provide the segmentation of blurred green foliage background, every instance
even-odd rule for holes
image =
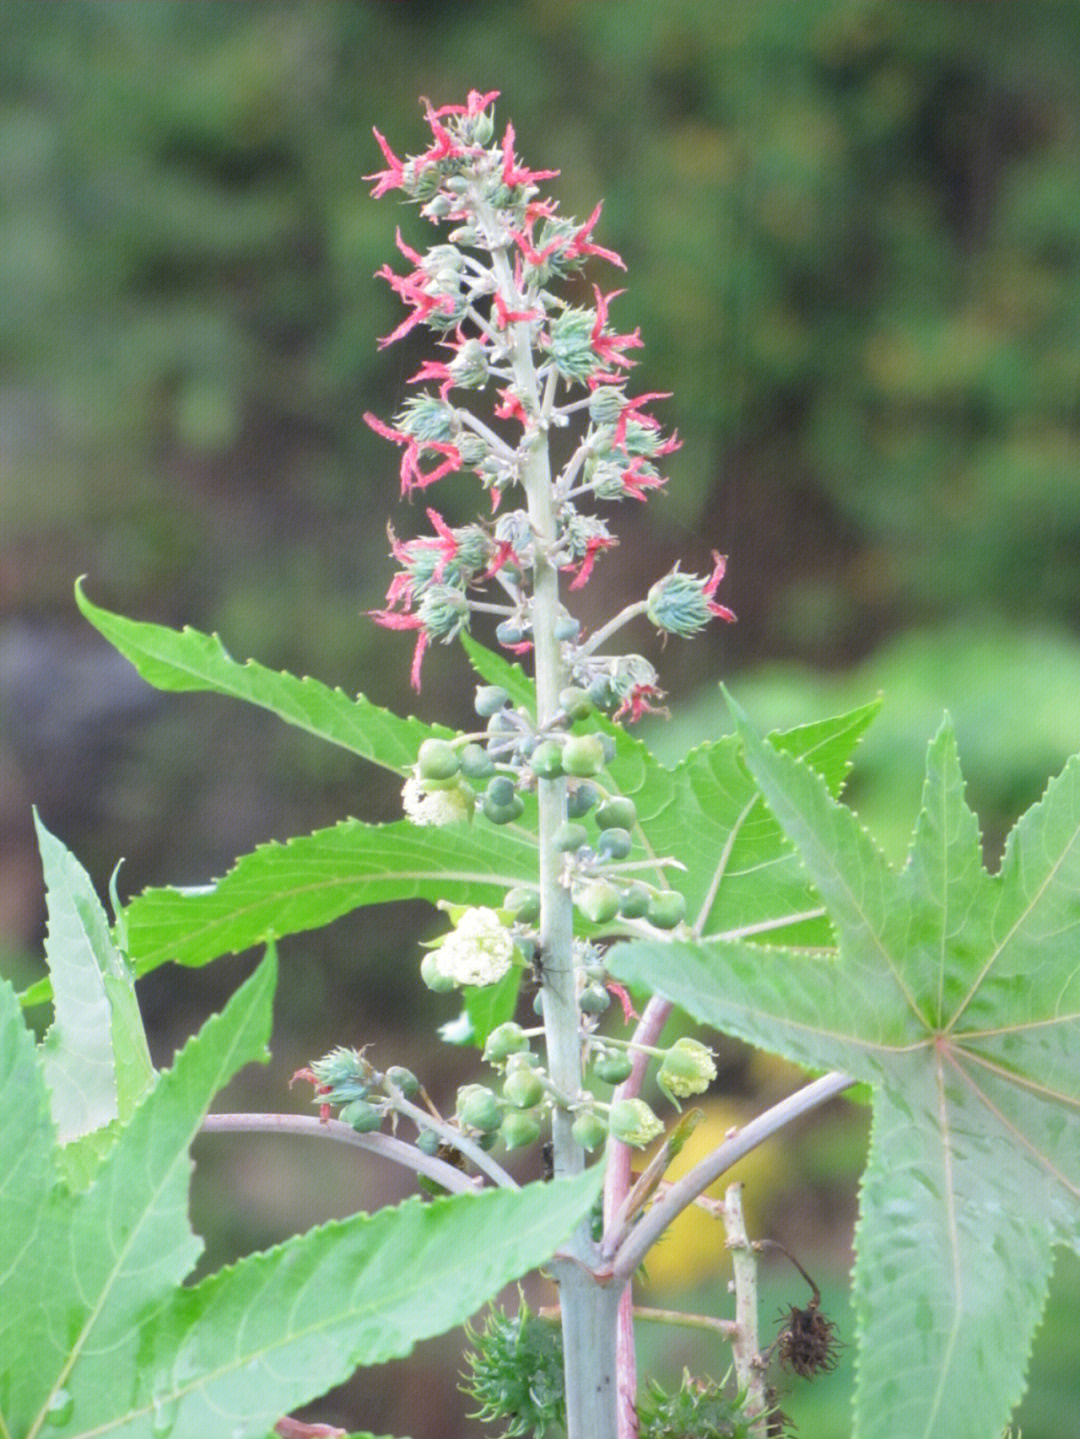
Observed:
[[[617,517],[622,549],[604,559],[582,602],[589,622],[634,598],[675,560],[704,573],[713,547],[731,555],[723,596],[740,624],[656,653],[676,718],[646,736],[670,757],[726,726],[712,681],[723,674],[762,725],[797,722],[885,691],[885,712],[862,750],[853,800],[892,856],[900,857],[917,802],[924,743],[950,707],[992,861],[1012,820],[1080,741],[1080,13],[1073,0],[508,0],[285,3],[190,0],[7,0],[0,17],[0,943],[10,973],[33,975],[42,914],[29,805],[105,880],[122,854],[121,889],[207,879],[247,847],[353,814],[396,815],[394,791],[306,741],[215,701],[147,695],[76,620],[70,586],[81,572],[93,599],[134,615],[219,630],[233,653],[308,673],[426,717],[465,721],[471,688],[457,652],[434,649],[419,701],[407,689],[408,640],[381,632],[360,613],[379,604],[390,577],[385,520],[408,537],[424,519],[397,504],[396,456],[361,423],[363,410],[389,415],[430,344],[421,332],[377,354],[400,311],[374,270],[393,259],[393,226],[423,246],[426,227],[392,199],[375,205],[362,176],[380,166],[372,124],[401,152],[424,145],[419,95],[442,105],[496,87],[528,164],[563,169],[554,187],[565,213],[583,217],[604,197],[597,240],[623,254],[630,271],[613,316],[647,340],[633,388],[674,392],[662,414],[682,435],[667,495]],[[450,1093],[466,1061],[425,1038],[447,1013],[413,981],[414,939],[431,918],[410,908],[361,917],[287,948],[275,1074],[244,1081],[235,1102],[284,1108],[286,1076],[313,1052],[371,1038]],[[317,1189],[275,1149],[203,1161],[212,1260],[385,1193],[385,1180],[330,1166]],[[770,1232],[797,1237],[842,1284],[862,1139],[835,1140],[810,1176],[802,1139],[770,1182]],[[402,1384],[369,1377],[341,1400],[341,1421],[432,1439],[469,1432],[453,1394],[454,1353],[433,1347],[419,1388],[430,1402],[414,1412]],[[234,981],[243,961],[200,975],[156,976],[143,995],[163,1054]],[[1025,1439],[1063,1439],[1079,1402],[1044,1375],[1023,1413]],[[1053,1367],[1080,1297],[1075,1265],[1064,1272],[1035,1362]],[[745,1054],[725,1048],[724,1094],[752,1104],[763,1083]],[[470,517],[477,496],[449,480],[434,498],[451,521]],[[847,1435],[843,1403],[803,1421],[813,1439]]]

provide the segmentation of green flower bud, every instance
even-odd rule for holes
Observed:
[[[686,905],[684,896],[680,892],[668,890],[655,893],[651,898],[647,911],[647,918],[655,927],[666,930],[673,929],[685,919]]]
[[[504,1062],[512,1055],[528,1050],[529,1040],[520,1025],[511,1020],[496,1027],[488,1036],[483,1055],[484,1060],[490,1063],[499,1064]]]
[[[630,1053],[623,1051],[609,1052],[599,1055],[594,1064],[594,1071],[599,1079],[611,1085],[619,1085],[629,1078],[632,1068],[632,1059]]]
[[[596,803],[599,797],[599,792],[596,786],[586,780],[568,789],[567,809],[568,817],[574,821],[585,816]]]
[[[554,631],[556,639],[563,642],[575,641],[581,630],[581,622],[576,618],[568,614],[563,614],[556,622]]]
[[[562,757],[562,747],[556,741],[549,739],[541,742],[533,752],[530,762],[532,770],[541,778],[550,779],[557,778],[563,774]]]
[[[433,1129],[424,1128],[419,1131],[415,1142],[417,1148],[430,1157],[434,1157],[437,1153],[441,1142],[439,1136]]]
[[[395,1086],[406,1099],[411,1098],[419,1092],[420,1084],[416,1076],[407,1068],[395,1065],[388,1068],[385,1074],[386,1083]]]
[[[582,824],[571,821],[566,821],[559,825],[552,836],[552,843],[557,851],[563,853],[571,853],[576,851],[587,843],[589,838],[588,832]]]
[[[645,885],[639,882],[632,882],[621,894],[619,904],[619,911],[622,916],[630,919],[643,917],[647,913],[649,905],[653,897],[653,892]]]
[[[711,1050],[705,1045],[689,1036],[678,1039],[665,1056],[658,1074],[658,1084],[667,1096],[677,1103],[677,1099],[704,1092],[717,1073]]]
[[[576,901],[580,913],[591,923],[600,925],[607,924],[617,916],[619,908],[619,895],[617,890],[606,881],[598,880],[589,884]]]
[[[613,1137],[633,1147],[643,1148],[663,1133],[663,1125],[646,1102],[638,1098],[616,1100],[611,1107],[609,1115],[609,1131]]]
[[[586,690],[576,686],[569,686],[560,691],[558,698],[559,706],[567,715],[571,721],[584,720],[593,710],[594,706]]]
[[[578,777],[588,778],[597,774],[605,762],[605,753],[601,736],[592,733],[570,736],[563,747],[562,762],[565,773]]]
[[[605,1141],[607,1134],[607,1128],[600,1117],[592,1111],[585,1111],[576,1117],[572,1126],[572,1136],[579,1146],[590,1153]]]
[[[535,890],[520,886],[507,891],[502,907],[511,913],[516,921],[524,925],[535,924],[540,915],[540,896]]]
[[[495,767],[485,747],[472,741],[462,749],[460,756],[461,772],[468,779],[483,779],[493,774]]]
[[[507,1103],[520,1110],[531,1109],[540,1103],[545,1093],[541,1080],[532,1069],[525,1067],[518,1067],[509,1072],[503,1086],[502,1094]]]
[[[628,830],[621,828],[608,828],[601,831],[596,847],[599,855],[610,860],[617,861],[625,858],[630,853],[632,846],[632,840]]]
[[[605,1012],[611,1003],[610,996],[602,984],[591,983],[586,985],[580,994],[578,1001],[579,1007],[583,1013],[596,1015]]]
[[[356,1099],[345,1105],[340,1112],[340,1119],[359,1133],[372,1132],[381,1128],[385,1112],[362,1099]]]
[[[507,805],[500,805],[494,802],[489,796],[485,796],[482,807],[485,816],[492,824],[501,825],[513,822],[520,817],[524,809],[524,803],[516,793]]]
[[[516,789],[513,779],[506,775],[496,775],[489,783],[485,792],[485,799],[490,800],[494,805],[505,807],[511,805],[516,795]]]
[[[632,829],[637,819],[636,808],[632,800],[624,796],[617,796],[605,801],[598,809],[595,817],[597,826],[602,830],[617,828],[628,830]]]
[[[453,978],[443,972],[440,966],[438,952],[434,951],[425,955],[421,961],[420,968],[420,975],[425,985],[434,992],[439,993],[449,992],[457,986]]]
[[[489,718],[505,707],[510,701],[509,693],[502,686],[481,686],[477,688],[474,707],[478,715],[484,718]]]
[[[539,1138],[541,1127],[539,1119],[534,1113],[520,1110],[512,1110],[506,1114],[501,1127],[501,1136],[508,1150],[525,1147],[533,1143]]]
[[[467,1086],[458,1092],[457,1113],[462,1126],[482,1132],[491,1132],[499,1128],[503,1117],[502,1107],[492,1091],[481,1086]]]
[[[529,631],[520,623],[510,618],[499,623],[496,627],[496,637],[500,644],[510,646],[522,644],[529,640]]]
[[[418,769],[421,780],[449,780],[460,771],[460,758],[456,749],[447,741],[436,738],[429,738],[421,744],[418,755]]]

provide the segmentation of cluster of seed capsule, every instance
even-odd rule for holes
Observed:
[[[631,878],[617,867],[630,860],[637,812],[632,798],[604,790],[597,778],[615,754],[615,741],[608,733],[573,731],[572,725],[591,716],[596,706],[588,690],[568,686],[559,696],[560,711],[546,732],[538,734],[527,711],[513,708],[508,691],[498,686],[481,686],[476,693],[475,709],[488,722],[483,736],[463,736],[458,740],[428,739],[420,747],[414,782],[426,793],[455,791],[461,798],[460,812],[471,816],[476,808],[494,825],[516,822],[525,810],[524,796],[541,780],[567,779],[567,818],[552,837],[556,849],[567,857],[565,881],[572,887],[576,909],[591,926],[605,926],[618,919],[645,920],[658,929],[673,930],[685,918],[685,900],[680,893]],[[523,925],[536,922],[539,901],[534,891],[518,887],[507,895],[506,905]],[[596,834],[585,824],[591,818]]]

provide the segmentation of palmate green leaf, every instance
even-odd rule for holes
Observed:
[[[947,722],[930,746],[922,809],[905,869],[893,871],[848,809],[834,802],[807,765],[773,750],[742,726],[748,764],[828,907],[840,943],[836,956],[814,956],[737,942],[627,945],[610,955],[612,970],[626,979],[652,984],[700,1020],[815,1069],[840,1069],[872,1086],[874,1114],[870,1152],[861,1192],[854,1288],[858,1325],[855,1439],[980,1439],[999,1433],[1022,1392],[1028,1350],[1044,1303],[1054,1243],[1080,1247],[1080,756],[1072,761],[1010,835],[1000,873],[990,876],[983,868],[976,820],[966,805],[953,733]]]
[[[744,765],[737,735],[696,746],[673,770],[662,766],[640,742],[614,726],[618,753],[607,770],[622,792],[634,799],[648,854],[657,858],[675,857],[685,868],[664,870],[668,883],[686,896],[688,921],[703,936],[771,931],[792,943],[807,945],[829,943],[831,932],[805,870]],[[803,757],[836,794],[843,785],[855,747],[880,707],[876,701],[852,712],[769,737],[774,748]]]
[[[430,725],[412,717],[402,718],[368,701],[362,694],[354,698],[311,678],[269,670],[251,659],[240,664],[229,655],[218,635],[208,635],[189,627],[179,630],[126,618],[95,606],[83,593],[80,581],[75,590],[77,604],[86,618],[131,662],[146,681],[159,689],[177,692],[206,691],[252,703],[277,715],[280,719],[402,776],[411,771],[421,743],[428,737],[448,737],[453,733],[441,725]]]
[[[129,968],[111,940],[108,921],[86,872],[71,853],[46,828],[35,813],[35,822],[44,871],[49,922],[45,948],[54,998],[54,1020],[42,1043],[42,1057],[59,1137],[64,1144],[102,1129],[117,1117],[126,1121],[154,1076]]]
[[[244,1063],[263,1057],[271,1026],[274,964],[268,959],[180,1054],[172,1071],[162,1074],[102,1162],[89,1189],[79,1192],[60,1182],[43,1185],[35,1198],[39,1211],[29,1244],[19,1209],[0,1211],[0,1252],[17,1256],[5,1277],[0,1338],[0,1435],[30,1439],[46,1423],[48,1433],[71,1432],[70,1423],[91,1424],[94,1404],[88,1402],[79,1420],[59,1418],[74,1398],[83,1394],[86,1374],[110,1373],[115,1396],[130,1396],[135,1386],[139,1333],[153,1314],[172,1302],[175,1287],[187,1276],[201,1249],[187,1219],[187,1199],[191,1168],[188,1150],[214,1095]],[[36,1103],[13,1104],[3,1131],[21,1135],[39,1170],[42,1131]],[[39,1082],[26,1075],[24,1088],[33,1102]],[[130,1351],[130,1373],[120,1367],[119,1356]],[[14,1224],[16,1244],[10,1245],[8,1224]]]
[[[237,953],[267,940],[320,927],[362,906],[412,898],[492,905],[501,902],[506,889],[536,875],[536,838],[518,824],[495,827],[485,822],[440,828],[418,827],[405,820],[377,826],[349,820],[311,835],[263,846],[243,857],[221,881],[198,889],[150,889],[134,899],[125,911],[131,960],[139,976],[168,961],[196,967],[224,954]]]

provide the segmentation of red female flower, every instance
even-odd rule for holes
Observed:
[[[373,132],[388,165],[387,170],[363,176],[363,179],[377,181],[370,194],[377,199],[392,189],[404,188],[404,164],[394,153],[383,135],[373,127]]]
[[[615,291],[605,296],[595,284],[593,288],[596,301],[596,316],[591,333],[592,348],[599,359],[606,364],[630,368],[636,363],[626,358],[622,351],[632,347],[643,347],[639,329],[624,335],[603,333],[608,320],[608,309],[611,301],[621,295],[624,291]],[[621,383],[623,378],[615,374],[593,374],[588,384],[593,388],[602,383]]]
[[[625,263],[617,253],[593,244],[590,237],[593,229],[599,220],[602,210],[602,202],[598,203],[589,219],[576,231],[565,253],[566,259],[576,259],[591,255],[598,256],[607,260],[624,270],[626,269]]]
[[[408,494],[415,488],[423,489],[449,474],[461,469],[461,456],[456,446],[445,442],[430,440],[419,440],[413,436],[398,432],[369,412],[362,416],[371,429],[383,437],[404,448],[400,471],[402,483],[402,495]],[[420,458],[425,450],[432,450],[447,457],[433,471],[425,473],[420,470]]]
[[[503,160],[502,171],[503,183],[509,188],[530,184],[536,181],[558,177],[560,172],[556,170],[531,171],[517,165],[513,152],[515,134],[512,124],[508,124],[502,145]]]

